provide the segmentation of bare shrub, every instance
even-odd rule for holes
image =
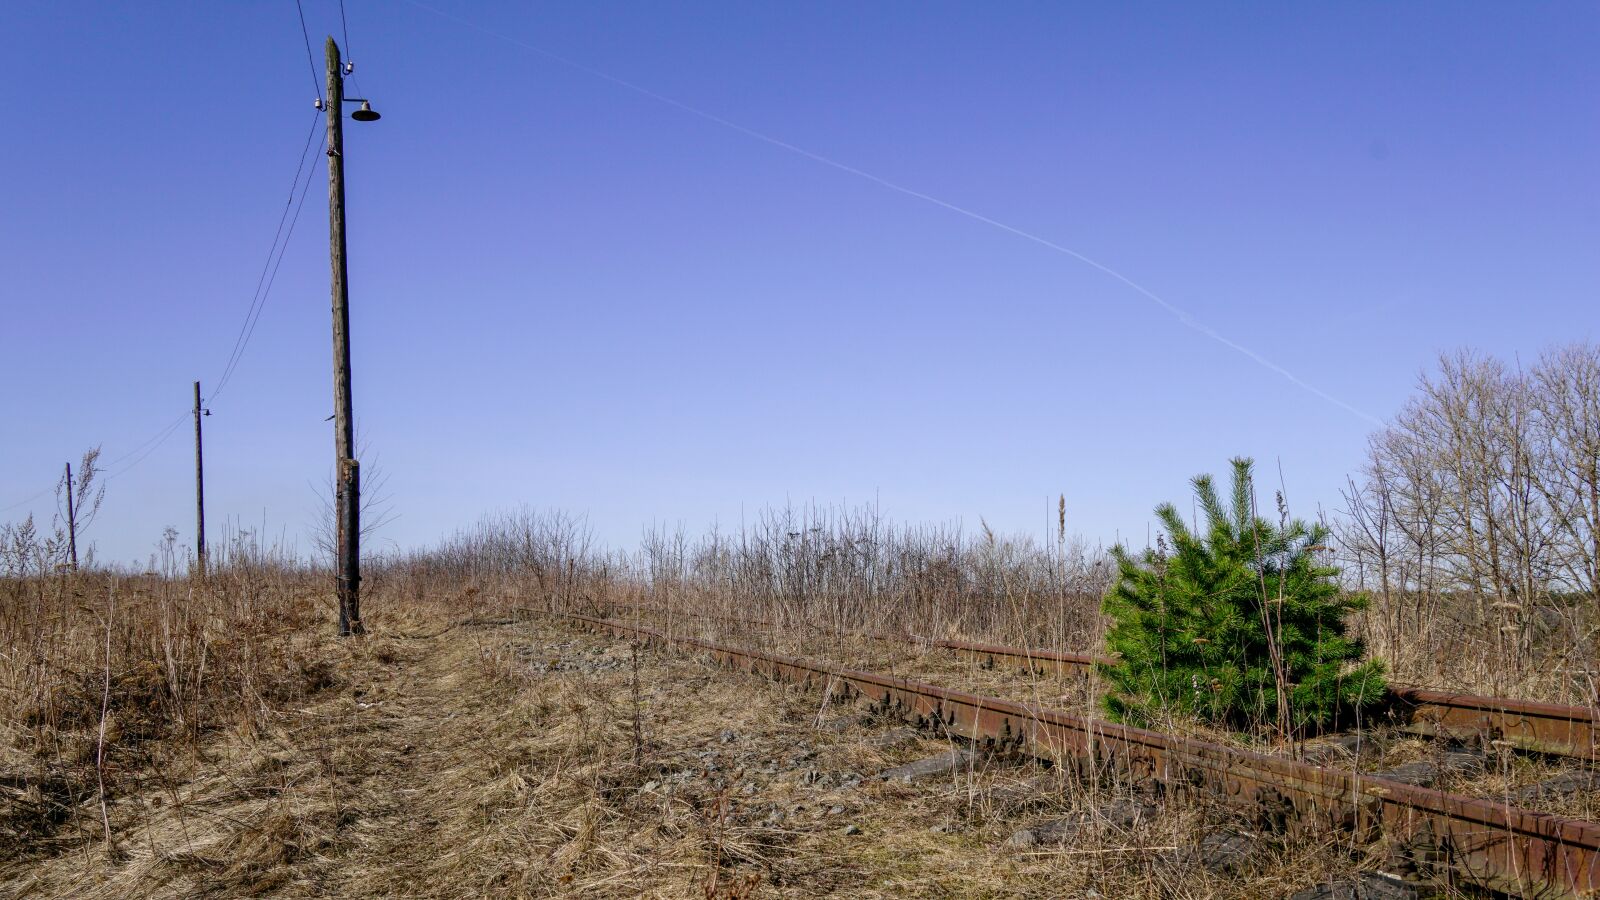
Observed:
[[[1517,692],[1588,701],[1595,697],[1595,601],[1600,598],[1600,398],[1600,345],[1577,344],[1549,351],[1528,371],[1470,351],[1442,356],[1436,372],[1420,379],[1418,396],[1370,440],[1366,462],[1345,493],[1346,517],[1340,532],[1349,570],[1358,586],[1372,590],[1378,600],[1365,623],[1373,642],[1393,663],[1400,678],[1474,685],[1495,693]]]

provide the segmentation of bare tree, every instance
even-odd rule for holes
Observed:
[[[1436,371],[1420,378],[1417,397],[1370,439],[1367,461],[1346,490],[1341,542],[1359,587],[1375,590],[1381,600],[1369,625],[1384,632],[1381,642],[1395,658],[1408,651],[1439,658],[1462,640],[1477,642],[1494,662],[1486,673],[1498,680],[1515,679],[1558,654],[1567,673],[1590,672],[1600,542],[1600,345],[1577,344],[1549,351],[1528,371],[1467,350],[1441,356]],[[1557,646],[1541,639],[1562,624],[1568,640]]]
[[[99,477],[98,459],[101,449],[97,446],[84,453],[77,473],[73,472],[69,462],[57,487],[58,504],[63,505],[58,514],[58,522],[64,522],[65,564],[70,571],[76,572],[79,568],[78,537],[96,518],[104,497],[104,488]],[[88,557],[92,563],[92,550]]]

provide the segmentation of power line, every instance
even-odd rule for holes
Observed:
[[[237,369],[263,311],[314,178],[315,167],[307,174],[307,165],[323,117],[320,111],[314,116],[271,244],[249,306],[223,372],[209,399],[215,400]],[[180,424],[193,413],[186,410],[153,435],[120,456],[104,464],[104,480],[109,481],[127,473],[147,459],[168,440]],[[320,110],[323,99],[301,0],[295,0]],[[54,484],[0,509],[1,514],[31,503],[55,490]],[[341,22],[343,26],[345,17],[341,0]],[[348,42],[347,25],[344,32]],[[301,186],[302,173],[306,179]]]
[[[348,36],[348,27],[346,17],[344,0],[340,0],[339,5],[341,21],[341,29],[344,40],[344,45],[343,50],[347,61],[353,60],[353,53]]]
[[[1300,388],[1373,424],[1382,424],[1378,418],[1311,384],[1285,368],[1201,322],[1185,310],[1115,269],[1071,248],[982,214],[822,155],[637,84],[561,56],[531,43],[494,30],[415,0],[406,0],[412,5],[511,44],[524,48],[560,64],[614,84],[728,129],[903,194],[1035,243],[1085,264],[1120,282],[1165,310],[1185,326],[1242,355]]]
[[[114,468],[120,463],[136,456],[137,458],[113,474],[104,475],[104,479],[109,480],[127,472],[141,463],[153,453],[155,449],[165,442],[180,424],[192,414],[191,410],[186,410],[176,418],[153,435],[119,456],[101,465],[102,471]],[[0,513],[4,513],[31,503],[56,489],[53,484],[30,496],[4,507],[0,507]]]
[[[244,336],[244,345],[247,346],[264,309],[264,303],[271,290],[284,257],[287,247],[313,180],[308,178],[301,190],[299,201],[295,208],[294,217],[290,220],[289,227],[272,268],[262,295],[262,304],[257,308],[254,318],[249,321],[248,330]],[[237,359],[233,368],[229,370],[228,377],[237,369]],[[219,387],[208,399],[213,399],[220,391]],[[242,360],[243,347],[238,358]]]
[[[345,72],[356,88],[359,96],[366,97],[365,93],[361,90],[359,82],[355,74],[355,64],[348,34],[348,27],[345,12],[344,0],[339,1],[341,24],[341,30],[344,41],[343,48],[346,62],[345,67]]]
[[[278,233],[282,235],[281,244],[276,234],[258,282],[256,298],[252,303],[235,344],[235,349],[218,387],[208,399],[214,399],[235,370],[249,342],[274,283],[314,177],[307,175],[304,185],[300,185],[300,174],[304,169],[308,150],[303,150],[299,167],[278,226]],[[109,481],[126,473],[141,464],[170,438],[180,424],[193,413],[186,409],[160,430],[128,451],[104,464],[102,468],[106,470],[114,469],[125,460],[133,460],[120,468],[105,475],[104,480]],[[6,512],[31,503],[55,489],[51,486],[15,503],[0,508],[0,512]],[[316,123],[308,137],[307,149],[315,144]],[[296,187],[299,191],[298,203],[294,203]],[[295,212],[292,218],[288,217],[291,206]],[[288,218],[288,227],[284,229],[284,218]]]
[[[306,51],[314,86],[314,94],[319,101],[323,100],[321,81],[318,76],[318,71],[312,51],[307,27],[301,0],[296,0],[296,4],[302,31]]]
[[[239,364],[264,307],[299,214],[299,207],[295,205],[295,194],[299,191],[302,206],[308,189],[313,180],[314,170],[306,176],[305,187],[301,187],[300,182],[317,135],[322,116],[320,112],[315,115],[299,160],[273,240],[265,260],[250,304],[223,372],[207,400],[214,400],[221,393]],[[294,221],[288,220],[292,207],[295,213]],[[286,234],[284,225],[287,221],[289,226]]]
[[[319,111],[314,117],[272,242],[257,282],[256,289],[223,373],[209,399],[215,399],[237,368],[263,310],[310,187],[314,180],[314,166],[301,186],[301,177],[306,171],[306,163],[316,142],[317,131],[323,117]],[[128,451],[104,464],[103,470],[117,469],[104,476],[107,481],[127,473],[147,459],[168,440],[179,424],[193,412],[186,410],[157,432]],[[29,504],[54,490],[53,485],[0,509],[1,514]],[[121,462],[132,459],[126,465],[116,469]],[[295,203],[298,190],[300,203]],[[295,214],[290,218],[291,208]]]
[[[192,414],[192,410],[186,410],[154,438],[146,442],[150,446],[136,458],[125,466],[104,476],[104,481],[110,481],[126,473],[140,464],[164,444],[185,420]],[[124,459],[133,454],[125,454],[116,461]],[[115,461],[105,467],[110,470]]]
[[[211,395],[211,399],[221,392],[242,354],[247,332],[250,328],[252,317],[257,314],[257,306],[263,304],[262,290],[279,244],[305,165],[306,158],[314,139],[321,115],[319,111],[314,116],[286,200],[284,207],[249,306],[221,377]]]
[[[29,504],[54,490],[53,485],[42,490],[31,496],[5,507],[0,507],[0,513],[8,512],[19,507]]]
[[[152,443],[156,443],[172,428],[190,414],[186,411],[179,417],[152,436],[121,455],[103,464],[101,469],[110,469],[115,467],[123,461],[138,454]]]

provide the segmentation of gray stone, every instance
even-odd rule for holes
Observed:
[[[807,768],[785,776],[785,779],[807,786],[813,786],[825,788],[831,785],[833,779],[831,775],[815,768]]]
[[[1334,736],[1311,742],[1304,749],[1304,759],[1314,765],[1325,765],[1354,758],[1362,748],[1373,746],[1375,742],[1372,736],[1355,733]]]
[[[853,719],[848,717],[835,717],[825,721],[820,725],[821,729],[835,734],[842,734],[848,731],[853,727],[855,723]]]
[[[1584,771],[1569,771],[1521,789],[1512,793],[1510,799],[1516,806],[1564,798],[1583,791],[1593,791],[1600,787],[1600,774]]]
[[[1087,818],[1083,816],[1050,820],[1038,824],[1028,829],[1034,838],[1033,844],[1056,846],[1068,843],[1087,823]]]
[[[1418,760],[1389,769],[1372,773],[1374,777],[1422,787],[1431,786],[1447,775],[1476,774],[1484,770],[1487,763],[1487,756],[1480,751],[1462,750],[1452,750],[1444,753],[1437,759]]]
[[[862,830],[858,825],[852,824],[845,827],[842,833],[847,836],[861,835]]]
[[[1140,799],[1120,798],[1098,807],[1094,812],[1094,816],[1117,828],[1125,831],[1130,830],[1137,824],[1152,817],[1156,812],[1156,806]]]
[[[1024,849],[1036,846],[1040,843],[1038,837],[1032,829],[1022,829],[1012,834],[1005,842],[1005,847],[1013,849]]]
[[[1350,879],[1343,879],[1315,886],[1293,894],[1289,900],[1417,900],[1421,895],[1417,887],[1392,876],[1373,872],[1363,872]]]
[[[876,736],[868,742],[876,748],[891,750],[914,745],[919,739],[918,734],[912,729],[905,727],[898,727]]]
[[[1429,760],[1419,760],[1389,769],[1372,773],[1374,777],[1416,786],[1428,786],[1438,780],[1440,774],[1439,767]]]
[[[1002,816],[1010,816],[1015,815],[1034,805],[1044,802],[1054,795],[1058,786],[1055,777],[1048,775],[1039,775],[1019,783],[1001,785],[993,789],[990,794],[990,800],[998,814]]]
[[[1022,848],[1044,845],[1059,845],[1067,843],[1083,829],[1099,821],[1126,832],[1155,813],[1155,809],[1151,804],[1131,799],[1117,799],[1091,811],[1080,812],[1068,817],[1045,821],[1015,833],[1005,842],[1007,847]]]
[[[1242,874],[1256,851],[1257,843],[1251,836],[1230,828],[1215,828],[1203,835],[1199,843],[1181,852],[1178,857],[1180,864],[1187,866],[1197,864],[1213,872],[1234,875]]]
[[[897,781],[909,784],[951,774],[965,769],[973,755],[967,751],[958,749],[936,756],[893,768],[881,773],[878,777],[885,781]]]

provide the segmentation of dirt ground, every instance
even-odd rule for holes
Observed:
[[[1219,872],[1197,864],[1196,845],[1222,831],[1226,815],[1176,801],[1153,803],[1109,785],[1086,791],[1033,764],[978,759],[916,784],[876,778],[888,768],[960,748],[853,709],[829,708],[818,694],[716,669],[692,657],[658,652],[536,621],[466,624],[412,623],[416,629],[337,645],[330,684],[302,704],[270,712],[267,725],[209,735],[201,753],[170,761],[140,787],[117,794],[107,811],[115,846],[106,848],[100,816],[76,816],[50,841],[0,851],[0,895],[21,897],[237,896],[330,897],[1276,897],[1373,863],[1336,846],[1307,841],[1287,848],[1267,842]]]

